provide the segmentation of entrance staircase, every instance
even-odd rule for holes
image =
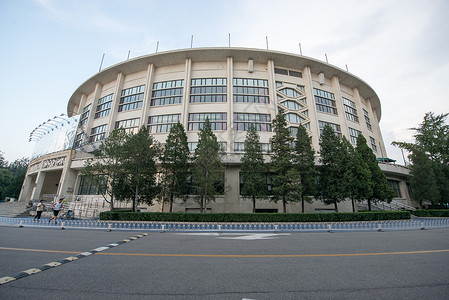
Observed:
[[[374,211],[379,210],[386,211],[390,211],[411,210],[415,210],[417,209],[413,207],[405,204],[401,202],[394,200],[393,200],[389,203],[383,201],[371,202],[371,210]],[[368,204],[369,203],[365,202],[358,205],[358,210],[361,211],[367,211],[368,209]]]
[[[30,215],[29,213],[29,209],[26,208],[27,203],[23,202],[0,202],[0,217],[26,217]]]

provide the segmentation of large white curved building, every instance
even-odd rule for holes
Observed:
[[[61,151],[41,153],[31,162],[21,194],[21,200],[36,199],[53,196],[78,197],[98,197],[95,190],[79,175],[79,171],[92,150],[115,128],[122,127],[129,131],[135,131],[144,124],[157,141],[164,143],[172,125],[179,121],[186,127],[190,148],[194,149],[198,140],[198,131],[207,117],[211,121],[214,132],[227,151],[224,159],[226,184],[229,188],[227,194],[207,206],[213,212],[251,212],[251,203],[240,197],[239,168],[248,124],[254,124],[259,132],[263,151],[270,152],[271,122],[281,107],[285,112],[292,135],[300,123],[309,130],[314,148],[318,153],[320,130],[329,123],[335,131],[345,136],[354,144],[358,135],[362,133],[378,158],[387,157],[379,125],[381,114],[381,104],[376,92],[361,79],[339,68],[311,58],[293,54],[274,51],[237,48],[198,48],[156,53],[128,60],[101,71],[87,80],[76,90],[68,101],[67,114],[80,123],[73,135],[73,147],[57,148]],[[405,168],[389,164],[381,164],[390,184],[397,191],[398,199],[411,205],[406,181],[409,171]],[[175,204],[175,211],[197,211],[198,205],[193,202]],[[317,201],[305,208],[308,212],[334,208]],[[264,210],[277,210],[279,205],[268,201],[258,202],[258,208]],[[342,203],[340,211],[351,211],[350,203]],[[291,212],[299,212],[300,206],[291,205],[287,208]],[[159,205],[154,205],[151,210],[164,209]]]

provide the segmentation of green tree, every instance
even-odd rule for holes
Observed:
[[[27,170],[29,163],[29,158],[22,158],[16,160],[8,165],[7,169],[11,172],[12,178],[10,184],[6,187],[5,192],[7,196],[15,198],[19,197],[22,186]]]
[[[5,168],[1,168],[0,171],[0,199],[4,200],[6,198],[5,197],[9,196],[7,193],[7,189],[10,185],[13,179],[13,175],[10,170],[9,170]]]
[[[413,162],[413,157],[416,153],[420,157],[420,152],[424,152],[432,162],[433,173],[435,174],[437,186],[437,189],[440,195],[440,201],[443,203],[449,203],[449,126],[446,121],[448,113],[439,115],[438,116],[431,112],[425,114],[423,122],[416,128],[411,129],[417,132],[414,134],[415,143],[397,142],[393,142],[392,144],[410,152],[410,157]],[[417,179],[421,181],[426,179]],[[413,169],[413,164],[410,168]]]
[[[188,193],[189,160],[189,151],[186,132],[182,124],[178,123],[172,127],[168,136],[166,142],[161,158],[161,162],[163,171],[162,190],[162,195],[163,201],[165,200],[169,202],[169,211],[173,212],[173,202],[175,197],[180,197]]]
[[[2,168],[6,168],[7,166],[7,162],[2,151],[0,151],[0,169]]]
[[[320,159],[321,165],[319,169],[319,185],[318,196],[326,205],[334,204],[335,210],[338,213],[338,206],[337,204],[345,200],[345,198],[349,196],[349,181],[351,177],[351,169],[348,163],[350,159],[346,141],[344,141],[345,137],[343,137],[343,141],[338,137],[330,126],[326,125],[320,138]]]
[[[273,196],[272,200],[276,202],[282,200],[283,212],[286,213],[286,206],[287,202],[297,202],[301,200],[302,190],[300,175],[297,168],[293,165],[294,156],[292,147],[294,139],[289,132],[284,114],[281,110],[272,122],[274,134],[270,139],[272,147],[270,168],[272,173],[272,188]]]
[[[387,182],[386,176],[380,168],[378,163],[376,157],[371,148],[367,145],[366,140],[361,134],[357,140],[357,152],[359,152],[363,160],[367,165],[370,171],[372,184],[373,188],[373,192],[371,197],[367,198],[368,202],[368,209],[371,210],[371,205],[372,201],[383,201],[390,202],[395,196],[394,192]]]
[[[118,198],[125,201],[132,201],[132,210],[136,212],[138,204],[145,203],[149,205],[153,205],[153,200],[159,192],[159,187],[156,181],[157,170],[156,161],[159,156],[160,150],[159,145],[155,143],[152,136],[148,132],[147,127],[143,126],[135,135],[129,135],[123,145],[123,151],[121,157],[121,172],[118,180],[121,184],[116,192]]]
[[[433,169],[431,160],[429,158],[423,151],[415,150],[411,156],[412,161],[413,165],[410,172],[412,176],[410,179],[410,183],[413,190],[414,200],[418,201],[421,209],[423,202],[428,201],[433,204],[440,202],[440,195],[438,189],[436,177]]]
[[[449,114],[436,115],[431,112],[425,114],[423,122],[416,128],[410,128],[416,132],[414,136],[416,143],[396,142],[396,141],[391,144],[407,150],[412,153],[416,150],[423,151],[428,154],[429,158],[433,161],[442,163],[444,165],[449,165],[449,126],[446,122],[446,119]]]
[[[256,198],[264,198],[268,195],[267,184],[267,171],[260,145],[260,140],[259,135],[253,125],[251,125],[246,135],[245,144],[245,152],[242,158],[241,174],[243,183],[241,195],[252,200],[253,208],[252,210],[255,214],[256,206]]]
[[[199,203],[201,213],[205,212],[206,205],[211,201],[215,201],[215,197],[221,193],[221,188],[219,187],[221,178],[222,170],[221,159],[222,155],[220,146],[215,135],[212,131],[209,119],[206,119],[203,127],[198,134],[199,139],[197,147],[194,153],[192,169],[193,183],[193,187],[195,190],[196,195],[194,199]]]
[[[351,169],[351,179],[349,182],[350,196],[352,204],[353,212],[355,212],[355,199],[359,202],[371,198],[373,194],[373,183],[370,170],[367,163],[363,159],[362,155],[359,150],[359,145],[363,145],[367,146],[366,141],[363,135],[359,134],[357,141],[357,147],[354,149],[351,145],[350,150],[352,160]]]
[[[305,202],[311,203],[313,198],[312,198],[316,193],[316,172],[314,160],[314,156],[315,152],[312,147],[310,139],[304,126],[300,125],[297,133],[295,147],[294,160],[295,166],[298,170],[300,175],[300,182],[302,187],[301,200],[302,213],[304,213],[304,208]]]
[[[94,157],[87,160],[84,167],[81,171],[81,175],[85,177],[98,188],[104,198],[110,205],[112,211],[114,208],[115,193],[119,189],[122,182],[121,176],[124,171],[122,167],[123,148],[128,136],[124,129],[120,128],[112,131],[109,135],[100,145],[98,149],[93,152]],[[107,196],[109,196],[109,201]]]

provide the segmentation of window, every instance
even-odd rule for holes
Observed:
[[[301,124],[304,120],[305,121],[303,118],[298,115],[294,113],[287,113],[285,116],[286,120],[291,123]]]
[[[198,143],[199,142],[188,142],[188,147],[190,152],[194,152],[197,147]]]
[[[91,104],[88,105],[84,108],[81,116],[80,119],[79,123],[80,125],[81,126],[87,123],[87,122],[91,107]]]
[[[292,137],[296,138],[298,131],[298,127],[290,126],[292,127],[288,127],[289,132]],[[300,125],[303,126],[307,129],[310,130],[310,123],[307,123]]]
[[[106,190],[107,179],[106,176],[102,175],[97,175],[101,177],[99,181],[103,182],[98,185],[94,183],[86,177],[82,176],[81,175],[78,191],[78,195],[101,195],[105,194]]]
[[[313,90],[314,92],[314,96],[317,110],[321,112],[337,115],[336,103],[335,99],[334,94],[329,92],[314,88]]]
[[[266,183],[268,194],[268,195],[272,195],[271,173],[267,173],[265,174],[266,178]],[[244,184],[242,173],[243,172],[239,172],[239,183],[240,190],[239,188],[239,193],[241,196],[241,192],[243,188]]]
[[[191,84],[191,90],[190,101],[191,103],[212,102],[227,102],[227,78],[204,78],[202,79],[192,79]]]
[[[351,121],[357,122],[357,123],[359,122],[359,118],[358,117],[355,103],[352,101],[343,97],[343,102],[346,118]]]
[[[154,106],[169,105],[175,104],[179,104],[182,102],[183,88],[183,80],[175,80],[171,81],[159,82],[153,84],[153,89],[150,106]]]
[[[97,105],[95,116],[95,119],[101,118],[106,116],[110,114],[111,107],[114,94],[109,94],[111,95],[108,95],[99,99]]]
[[[387,181],[389,186],[392,188],[396,195],[396,197],[401,198],[402,196],[399,184],[401,182],[397,181],[388,179]]]
[[[171,115],[166,115],[150,116],[148,122],[148,127],[149,133],[155,133],[170,132],[170,129],[179,121],[180,121],[181,114],[169,114]]]
[[[283,102],[282,102],[279,104],[287,109],[294,110],[298,110],[304,108],[296,102],[292,100],[288,100]]]
[[[234,142],[234,152],[245,152],[245,143],[243,142]],[[271,151],[271,144],[269,143],[259,143],[261,150],[262,153],[270,153]]]
[[[284,88],[278,91],[280,92],[286,96],[290,98],[296,98],[302,96],[300,93],[293,89],[289,88]]]
[[[349,127],[350,140],[352,144],[357,144],[357,140],[358,136],[361,132],[355,129]]]
[[[267,80],[257,79],[234,78],[233,81],[233,102],[258,103],[269,103],[269,97],[268,82]]]
[[[91,143],[102,140],[105,138],[106,128],[107,125],[105,123],[104,125],[98,126],[91,129],[91,133],[90,140]]]
[[[204,128],[204,122],[208,119],[211,125],[212,130],[227,130],[227,113],[189,113],[188,131],[196,131],[200,130]]]
[[[146,85],[140,85],[142,86],[137,86],[135,87],[122,90],[120,99],[118,112],[122,112],[136,109],[140,109],[142,106],[144,96],[145,86]]]
[[[219,195],[223,195],[225,192],[225,172],[223,171],[215,171],[214,174],[215,179],[213,185],[216,191],[217,191]],[[191,173],[187,180],[187,185],[189,186],[189,190],[188,194],[191,195],[197,195],[198,193],[195,187],[195,179]]]
[[[321,135],[325,126],[328,125],[333,129],[337,136],[342,137],[341,129],[340,125],[332,123],[322,121],[318,121],[320,130],[320,135]]]
[[[82,142],[84,135],[84,133],[82,132],[78,134],[77,134],[74,141],[74,148],[80,148],[82,146]]]
[[[295,77],[302,78],[302,72],[301,72],[290,70],[283,69],[277,68],[274,69],[275,74],[279,74],[284,75]]]
[[[377,153],[377,146],[374,138],[370,137],[370,141],[372,150]]]
[[[256,131],[263,131],[267,132],[271,131],[271,118],[269,114],[244,113],[234,113],[234,129],[237,130],[248,131],[251,125],[255,126]]]
[[[115,129],[122,128],[124,129],[126,133],[130,134],[134,134],[138,132],[139,131],[140,119],[141,118],[132,118],[134,119],[130,119],[119,121],[118,120],[115,124]]]
[[[363,109],[365,119],[367,128],[368,128],[368,130],[372,131],[372,129],[370,121],[369,115],[367,110]]]

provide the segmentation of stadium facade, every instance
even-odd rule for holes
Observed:
[[[55,117],[35,129],[29,138],[36,141],[36,149],[25,179],[20,197],[21,201],[64,196],[69,199],[88,199],[101,198],[97,191],[79,173],[90,154],[113,129],[122,127],[129,132],[134,132],[144,125],[158,142],[164,143],[172,125],[179,121],[186,129],[190,150],[194,150],[198,140],[198,133],[207,117],[210,121],[213,130],[226,152],[223,160],[227,193],[208,205],[208,210],[214,212],[251,212],[251,202],[240,197],[240,160],[243,154],[246,131],[250,124],[254,124],[260,135],[262,150],[268,154],[270,150],[271,123],[280,108],[285,112],[290,132],[295,135],[298,124],[304,125],[310,134],[314,149],[318,153],[320,132],[327,123],[339,134],[345,136],[354,144],[359,134],[363,134],[372,150],[381,161],[387,156],[379,125],[381,117],[381,103],[375,91],[364,81],[346,71],[321,61],[299,55],[274,51],[238,48],[198,48],[156,53],[128,60],[98,72],[82,84],[68,100],[67,117]],[[385,161],[379,164],[397,195],[396,200],[412,206],[407,181],[409,169]],[[174,211],[193,212],[200,210],[198,204],[192,201],[174,203]],[[256,207],[262,211],[281,211],[280,205],[269,201],[259,201]],[[327,206],[320,201],[305,205],[307,212],[333,210],[333,206]],[[352,211],[351,205],[349,201],[339,204],[339,211]],[[301,211],[300,205],[291,204],[287,207],[289,212]],[[160,211],[165,208],[157,203],[148,210]]]

